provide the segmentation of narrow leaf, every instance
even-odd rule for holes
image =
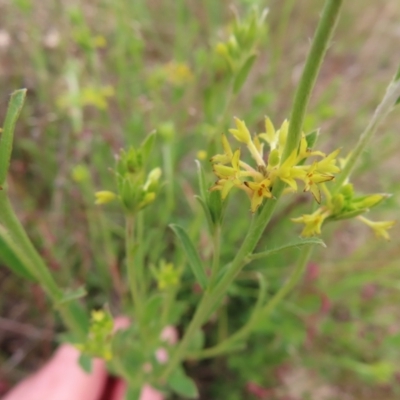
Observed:
[[[249,258],[253,260],[264,258],[281,251],[286,250],[292,248],[299,248],[306,245],[321,245],[324,247],[326,247],[325,243],[320,239],[316,237],[309,238],[300,238],[286,244],[271,249],[263,252],[253,254]]]
[[[0,260],[3,264],[9,268],[15,273],[24,278],[35,281],[36,280],[26,265],[29,261],[19,249],[17,245],[13,242],[7,231],[4,227],[0,226]]]
[[[246,80],[257,57],[257,55],[253,54],[246,61],[236,76],[234,81],[233,88],[234,94],[236,94],[239,92]]]
[[[144,139],[141,145],[142,152],[143,156],[144,162],[147,162],[153,147],[155,139],[155,134],[156,133],[152,132]]]
[[[78,362],[81,368],[88,374],[90,374],[92,371],[92,358],[89,356],[85,354],[81,354],[78,360]]]
[[[186,398],[193,399],[197,399],[199,395],[197,388],[193,380],[186,375],[182,367],[179,367],[173,372],[168,380],[168,384],[171,389],[177,394]]]
[[[26,94],[26,89],[21,89],[14,92],[11,96],[4,123],[3,130],[0,137],[0,190],[5,181],[7,174],[9,166],[11,156],[13,141],[14,131],[17,120],[22,108]]]
[[[310,149],[314,148],[315,145],[319,135],[319,129],[318,129],[316,130],[315,130],[306,135],[307,147]]]
[[[200,195],[204,202],[208,201],[207,200],[207,193],[208,193],[205,175],[204,170],[201,164],[198,160],[195,160],[197,167],[198,176],[198,180]]]
[[[67,303],[81,298],[87,295],[86,288],[83,286],[80,287],[72,290],[68,290],[64,293],[62,298],[57,302],[57,305],[59,305]]]
[[[209,228],[209,230],[212,234],[213,228],[213,223],[210,211],[208,207],[204,201],[200,196],[194,196],[194,198],[198,201],[202,208],[206,217],[208,226]]]
[[[181,244],[186,255],[193,273],[203,290],[206,288],[207,282],[207,278],[203,268],[202,263],[196,249],[188,235],[184,229],[180,226],[176,224],[171,224],[170,227],[174,232],[178,238]]]

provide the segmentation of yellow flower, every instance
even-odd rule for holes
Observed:
[[[297,150],[293,150],[291,154],[275,172],[276,176],[291,187],[295,191],[297,191],[297,184],[295,179],[304,179],[307,173],[301,168],[295,168],[297,160]]]
[[[265,118],[265,133],[263,133],[259,134],[259,137],[265,140],[268,144],[271,150],[275,150],[278,140],[274,126],[270,118],[266,117]]]
[[[304,214],[300,217],[296,218],[292,218],[291,220],[296,223],[301,223],[306,224],[301,234],[304,237],[308,237],[322,234],[321,233],[321,227],[324,221],[329,215],[329,211],[324,211],[321,208],[311,214]]]
[[[223,154],[218,154],[214,156],[209,160],[214,163],[227,164],[231,162],[233,155],[232,150],[228,141],[227,137],[224,135],[222,135],[222,144],[224,152]]]
[[[249,144],[251,141],[251,136],[249,130],[248,130],[244,121],[242,121],[235,117],[236,118],[234,118],[237,129],[229,129],[229,131],[235,138],[237,140],[246,144]]]
[[[99,205],[104,204],[111,202],[117,198],[117,196],[114,192],[108,191],[99,191],[95,193],[95,197],[96,199],[95,204]]]
[[[204,150],[200,150],[197,152],[197,156],[198,160],[205,160],[207,156],[207,152]]]
[[[171,61],[164,66],[164,70],[166,75],[166,80],[173,85],[178,86],[182,86],[192,81],[194,77],[192,72],[188,65],[184,63],[174,62],[176,61]]]
[[[307,144],[307,140],[304,134],[302,134],[302,137],[300,143],[298,155],[297,160],[299,162],[306,158],[313,156],[317,156],[326,157],[325,153],[324,153],[320,151],[313,151],[309,149]]]
[[[314,162],[308,170],[304,179],[305,185],[304,191],[311,191],[316,201],[319,203],[321,202],[321,194],[319,189],[318,184],[332,180],[335,177],[332,175],[328,175],[320,173],[317,169],[319,163]]]
[[[232,177],[236,178],[239,176],[240,172],[239,161],[240,163],[240,151],[239,149],[234,152],[234,153],[231,158],[231,163],[232,167],[227,166],[222,164],[215,164],[213,167],[214,172],[219,178],[223,178]]]
[[[272,198],[272,195],[270,191],[271,183],[270,179],[265,178],[260,182],[254,182],[248,181],[243,183],[251,190],[251,211],[254,213],[258,208],[261,204],[264,198]]]
[[[340,168],[336,165],[337,160],[336,159],[337,156],[341,150],[340,148],[331,153],[327,156],[321,160],[317,162],[317,166],[316,169],[322,174],[332,174],[340,172]]]
[[[377,237],[382,237],[386,239],[386,240],[390,240],[390,237],[388,232],[387,231],[392,228],[396,221],[377,221],[375,222],[361,216],[356,217],[361,221],[363,222],[371,228],[374,232]]]

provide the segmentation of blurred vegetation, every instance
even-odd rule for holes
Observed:
[[[156,204],[157,212],[145,212],[142,223],[150,229],[143,238],[149,264],[158,265],[164,254],[176,254],[175,265],[183,262],[167,223],[176,222],[186,227],[204,259],[210,255],[211,249],[202,212],[192,196],[198,192],[194,159],[213,153],[217,145],[212,138],[232,126],[234,114],[261,131],[265,114],[280,122],[288,116],[294,91],[320,11],[320,1],[165,1],[42,1],[40,6],[31,0],[1,1],[0,6],[0,120],[3,120],[10,92],[20,87],[28,87],[28,98],[18,123],[9,184],[15,209],[35,244],[62,286],[78,288],[86,283],[88,308],[102,307],[106,301],[114,314],[123,314],[128,305],[119,302],[124,292],[122,218],[116,207],[94,208],[94,191],[115,186],[109,167],[114,165],[114,155],[129,144],[138,145],[150,131],[158,132],[150,167],[162,166],[166,183]],[[392,242],[381,242],[356,222],[344,221],[325,231],[323,237],[329,248],[316,251],[301,285],[266,321],[260,321],[247,349],[221,359],[188,362],[186,367],[199,386],[203,399],[397,399],[400,395],[399,343],[400,259],[399,225],[391,229]],[[343,146],[345,153],[351,151],[399,64],[400,11],[397,0],[378,2],[357,0],[345,3],[339,26],[319,77],[305,125],[306,133],[320,127],[319,145],[328,150]],[[40,366],[52,352],[62,328],[39,287],[12,274],[7,268],[0,266],[0,392]],[[400,204],[398,113],[392,113],[384,123],[354,174],[354,181],[365,192],[386,192],[395,194],[380,207],[381,219],[397,217]],[[205,326],[206,340],[211,343],[238,328],[247,320],[257,293],[253,272],[263,271],[271,295],[281,284],[299,252],[295,249],[255,262],[231,288],[229,299],[214,323]],[[218,43],[226,41],[235,13],[246,15],[254,3],[269,9],[265,30],[251,74],[239,94],[227,93],[230,81],[226,63],[218,52]],[[281,244],[281,239],[299,234],[301,229],[289,220],[312,200],[301,195],[294,200],[283,200],[259,247]],[[231,224],[223,233],[222,260],[230,260],[249,223],[247,202],[237,194],[227,210]],[[183,323],[189,318],[199,297],[188,279],[183,278],[182,307]],[[212,167],[202,162],[209,173]]]

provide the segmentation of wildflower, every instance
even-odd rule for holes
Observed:
[[[336,161],[337,156],[341,150],[341,148],[337,149],[321,160],[317,162],[317,170],[322,174],[332,174],[340,172],[340,168],[336,165],[337,159]]]
[[[236,118],[234,118],[237,129],[229,129],[229,131],[235,138],[237,140],[246,144],[249,144],[251,141],[251,136],[249,130],[248,130],[244,121],[242,121],[235,117]]]
[[[321,202],[321,194],[319,189],[318,184],[332,180],[335,176],[324,174],[318,171],[318,162],[314,162],[311,166],[307,172],[304,180],[305,184],[304,192],[309,191],[313,194],[316,201],[319,203]]]
[[[197,156],[198,160],[205,160],[207,156],[207,152],[204,150],[200,150],[197,152]]]
[[[251,211],[254,213],[258,208],[261,204],[264,198],[273,198],[272,194],[270,191],[271,183],[270,179],[266,178],[259,182],[253,182],[249,181],[244,183],[251,191]]]
[[[377,237],[382,237],[387,240],[391,240],[388,232],[387,231],[392,228],[395,223],[395,221],[377,221],[375,222],[361,216],[356,217],[361,221],[363,222],[372,229]]]
[[[296,223],[301,223],[306,224],[301,234],[304,237],[308,237],[322,234],[321,233],[321,227],[324,221],[330,214],[329,210],[324,210],[321,208],[311,214],[304,214],[300,217],[296,218],[292,218],[291,220]]]
[[[293,150],[291,154],[283,163],[274,173],[281,180],[290,186],[294,190],[292,191],[297,191],[297,186],[296,179],[305,179],[306,174],[304,170],[300,168],[294,168],[296,164],[297,158],[297,150]]]
[[[71,176],[74,181],[78,183],[84,182],[89,180],[90,176],[90,174],[88,168],[84,165],[83,164],[79,164],[79,165],[74,166],[73,170],[72,168]]]
[[[99,191],[95,193],[95,195],[96,199],[95,204],[99,205],[104,204],[111,202],[117,198],[117,196],[114,192],[108,191]]]
[[[232,150],[227,139],[225,135],[222,135],[222,144],[224,152],[223,154],[218,154],[214,156],[209,160],[214,163],[227,164],[231,162],[232,158],[233,155]]]
[[[166,77],[166,81],[175,86],[183,86],[188,83],[190,83],[193,79],[193,74],[191,70],[187,64],[173,61],[172,61],[164,65],[163,69]]]
[[[266,117],[265,118],[265,133],[263,133],[259,134],[259,137],[265,140],[268,144],[271,150],[271,151],[275,149],[277,145],[278,139],[274,126],[270,118]]]

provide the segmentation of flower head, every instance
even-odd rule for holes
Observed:
[[[292,218],[292,221],[296,223],[301,223],[306,224],[301,234],[302,236],[307,237],[313,236],[321,234],[321,227],[325,219],[329,216],[329,212],[325,211],[320,208],[312,214],[304,214],[300,217],[296,218]]]
[[[382,237],[387,240],[391,240],[388,232],[387,231],[392,228],[396,221],[392,220],[393,221],[377,221],[375,222],[361,216],[358,216],[358,219],[363,222],[372,229],[377,237]]]

